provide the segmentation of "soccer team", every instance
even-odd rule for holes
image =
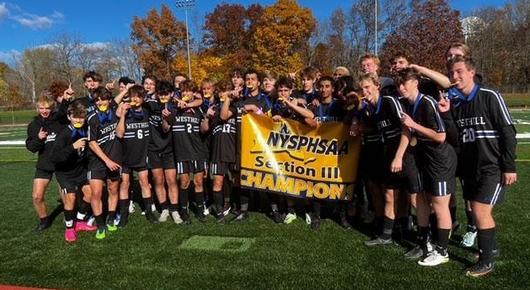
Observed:
[[[240,144],[242,114],[264,114],[278,121],[284,118],[294,119],[314,127],[323,122],[338,121],[350,125],[350,134],[363,138],[356,197],[352,202],[328,203],[317,200],[298,200],[285,196],[265,195],[274,222],[288,224],[297,219],[297,213],[305,212],[306,221],[315,231],[320,227],[322,206],[338,215],[339,224],[345,228],[351,228],[348,218],[361,208],[366,209],[362,216],[373,226],[374,238],[364,243],[368,246],[392,245],[405,232],[414,231],[417,237],[411,240],[417,245],[404,254],[406,258],[416,260],[422,266],[436,266],[449,261],[447,249],[450,236],[457,226],[455,193],[458,179],[462,186],[468,225],[460,245],[470,248],[478,238],[479,261],[465,272],[474,278],[489,274],[494,269],[493,258],[499,254],[495,238],[494,206],[503,200],[505,188],[517,181],[515,162],[515,129],[509,112],[501,95],[482,84],[467,46],[456,42],[447,49],[447,75],[411,63],[406,55],[396,55],[391,61],[391,78],[378,76],[379,60],[376,55],[366,54],[360,60],[361,77],[356,82],[346,67],[337,67],[333,76],[322,76],[317,69],[309,67],[300,72],[302,88],[296,91],[294,75],[277,78],[270,72],[262,74],[254,69],[230,72],[231,80],[222,80],[216,83],[208,79],[202,81],[200,88],[180,73],[172,82],[145,75],[141,86],[125,76],[118,80],[119,91],[113,94],[114,82],[102,87],[102,77],[96,72],[87,72],[82,79],[89,95],[73,99],[74,91],[63,81],[55,81],[47,92],[40,96],[37,103],[38,114],[28,126],[27,150],[39,153],[33,185],[33,203],[40,221],[35,231],[40,232],[50,227],[53,220],[48,213],[43,195],[54,173],[60,186],[66,228],[64,237],[67,242],[76,242],[78,231],[96,231],[96,239],[104,239],[108,234],[126,226],[135,206],[132,200],[134,171],[138,177],[143,212],[150,223],[166,222],[170,216],[176,224],[189,224],[191,209],[199,221],[205,222],[211,212],[218,224],[249,220],[249,205],[257,195],[239,187]],[[416,219],[411,223],[413,211]]]

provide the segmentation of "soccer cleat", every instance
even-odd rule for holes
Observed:
[[[204,206],[200,206],[197,208],[197,212],[196,217],[201,223],[203,223],[207,222],[207,217],[204,213]]]
[[[283,218],[282,214],[277,211],[273,211],[272,214],[272,218],[275,223],[279,224],[284,222],[284,218]]]
[[[475,242],[477,235],[477,231],[468,231],[463,235],[462,240],[460,243],[461,246],[464,247],[468,248],[473,246]]]
[[[158,224],[159,222],[157,218],[155,216],[153,212],[154,211],[146,210],[145,215],[147,220],[152,224]]]
[[[182,218],[183,224],[184,224],[188,225],[192,223],[191,220],[190,216],[189,215],[187,210],[182,210],[180,214],[181,220]]]
[[[179,211],[172,211],[171,214],[171,216],[175,224],[179,224],[183,223],[183,221],[178,212]]]
[[[433,250],[433,245],[429,242],[427,242],[427,244],[425,248],[419,245],[416,246],[403,255],[406,259],[415,260],[419,259],[426,256],[427,254]]]
[[[224,216],[226,216],[230,213],[231,207],[229,203],[225,203],[223,207],[223,211],[222,212]]]
[[[85,221],[78,220],[75,224],[75,230],[76,232],[83,231],[96,231],[97,229],[97,227],[95,226],[91,226]]]
[[[417,245],[419,246],[415,246],[415,247],[404,254],[404,257],[407,259],[415,260],[420,258],[424,256],[424,252],[421,246]]]
[[[248,221],[249,219],[249,213],[245,211],[243,211],[240,213],[231,220],[231,222],[241,222]]]
[[[387,239],[379,238],[381,237],[376,237],[376,238],[364,242],[365,245],[370,247],[374,246],[383,245],[388,245],[393,244],[393,242],[391,238]]]
[[[104,228],[102,229],[98,229],[96,232],[96,239],[101,240],[106,238],[106,229]]]
[[[321,219],[318,217],[312,217],[311,223],[310,225],[311,229],[316,231],[320,229],[321,223]]]
[[[307,214],[306,212],[305,217],[306,224],[310,225],[311,223],[311,216],[308,212]]]
[[[124,213],[124,214],[120,216],[120,219],[118,224],[117,225],[118,227],[123,228],[128,224],[128,213]]]
[[[65,231],[64,237],[67,243],[72,243],[76,242],[77,238],[76,230],[73,228],[67,228]]]
[[[33,232],[38,234],[42,232],[50,227],[51,227],[51,223],[50,223],[47,221],[43,222],[40,222],[37,226],[33,231]]]
[[[419,261],[418,262],[419,265],[424,266],[435,266],[446,263],[449,261],[449,257],[447,253],[443,254],[438,250],[435,249],[427,254],[427,256],[423,259]]]
[[[469,277],[473,277],[476,278],[486,276],[490,274],[494,270],[494,266],[493,263],[485,264],[479,262],[469,268],[466,269],[465,275]]]
[[[352,229],[352,227],[350,223],[348,221],[346,217],[341,217],[339,223],[342,228],[348,230]]]
[[[158,220],[160,221],[158,222],[166,222],[168,219],[170,215],[169,210],[167,209],[163,209],[161,213]]]
[[[209,216],[210,214],[210,210],[206,205],[205,203],[204,205],[204,209],[202,213],[206,216]]]
[[[219,224],[224,225],[226,223],[224,214],[222,213],[218,214],[216,216],[216,223]]]
[[[135,206],[133,201],[131,199],[129,205],[128,210],[130,214],[131,212],[131,214],[135,212]]]
[[[284,221],[285,224],[289,224],[293,222],[293,221],[297,219],[297,218],[296,214],[292,213],[288,213],[285,218]]]
[[[107,224],[106,226],[108,231],[111,232],[115,232],[119,229],[118,228],[115,224],[111,223],[113,224]]]
[[[87,220],[87,224],[90,226],[94,226],[95,224],[95,218],[94,216],[90,216]]]

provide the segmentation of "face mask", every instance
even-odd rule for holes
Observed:
[[[101,105],[97,107],[99,108],[98,109],[102,112],[106,112],[108,109],[108,105]]]
[[[73,123],[73,127],[77,129],[78,129],[82,128],[84,124],[80,122],[75,122],[77,123]]]

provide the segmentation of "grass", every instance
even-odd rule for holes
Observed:
[[[19,124],[27,124],[32,120],[35,115],[36,117],[36,111],[34,110],[20,110],[18,111],[13,111],[15,112],[7,111],[0,111],[0,125]]]
[[[527,108],[530,104],[530,94],[526,93],[528,94],[503,94],[503,96],[509,108]]]
[[[71,246],[63,241],[62,214],[55,222],[52,228],[40,235],[30,233],[37,221],[31,203],[30,193],[34,167],[34,162],[0,162],[1,176],[2,191],[0,222],[0,284],[5,284],[52,288],[87,289],[346,289],[410,289],[427,287],[431,289],[525,289],[530,265],[530,251],[527,246],[530,239],[527,234],[530,200],[526,198],[530,180],[530,163],[519,163],[519,183],[508,191],[506,203],[496,210],[498,225],[498,242],[502,250],[494,275],[488,279],[471,279],[463,276],[462,271],[469,263],[471,253],[452,244],[449,249],[452,256],[450,263],[434,268],[424,268],[402,258],[405,249],[397,246],[373,249],[362,245],[367,236],[358,230],[346,231],[327,219],[319,232],[311,231],[301,219],[290,225],[277,225],[260,213],[252,213],[250,223],[217,225],[212,220],[202,225],[195,219],[190,227],[168,223],[151,226],[139,213],[134,213],[127,228],[109,236],[106,240],[97,241],[92,233],[81,233],[77,243]],[[48,191],[47,198],[50,208],[55,205],[57,189],[54,183]],[[216,240],[228,240],[227,244],[216,249],[207,245]],[[249,247],[245,250],[225,250],[240,247],[241,243]]]

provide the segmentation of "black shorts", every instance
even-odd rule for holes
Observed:
[[[147,167],[143,166],[139,167],[122,167],[121,172],[122,170],[122,174],[132,174],[134,170],[136,172],[146,171],[147,169]]]
[[[402,171],[395,173],[391,172],[391,164],[392,160],[388,160],[384,163],[386,168],[381,172],[385,172],[385,187],[392,189],[403,189],[411,193],[418,193],[422,191],[422,186],[421,177],[415,162],[414,156],[409,152],[405,152],[402,163]]]
[[[161,153],[149,151],[147,153],[147,167],[150,169],[175,169],[175,162],[173,152],[165,153]]]
[[[105,180],[109,179],[113,181],[119,180],[121,177],[122,169],[117,170],[115,171],[111,171],[102,163],[98,164],[91,164],[88,171],[87,176],[88,181],[96,179],[99,180]]]
[[[502,182],[502,174],[500,171],[496,174],[491,174],[483,175],[476,177],[466,177],[462,179],[462,183],[464,199],[471,201],[475,201],[486,204],[494,205],[498,203],[501,203],[504,199],[505,186]]]
[[[64,194],[71,193],[75,193],[79,191],[83,186],[88,184],[87,173],[88,172],[84,172],[84,173],[74,177],[64,174],[59,173],[61,172],[56,172],[56,178],[59,184],[62,193]]]
[[[211,162],[210,165],[210,176],[221,175],[223,176],[228,173],[234,171],[235,167],[235,163],[231,163],[219,161],[217,162]]]
[[[359,165],[359,171],[363,179],[373,181],[379,183],[383,182],[384,178],[382,173],[384,169],[384,161],[383,157],[381,153],[383,149],[382,144],[373,144],[367,143],[363,145],[360,156]]]
[[[36,169],[34,178],[37,179],[46,179],[51,180],[53,175],[54,171],[50,171],[37,168]]]
[[[433,196],[444,196],[456,193],[456,178],[453,176],[444,177],[438,176],[431,176],[428,174],[422,174],[423,188],[425,192],[430,194]]]
[[[177,174],[194,173],[207,170],[207,162],[203,160],[199,161],[195,160],[191,161],[177,161],[176,164]]]

